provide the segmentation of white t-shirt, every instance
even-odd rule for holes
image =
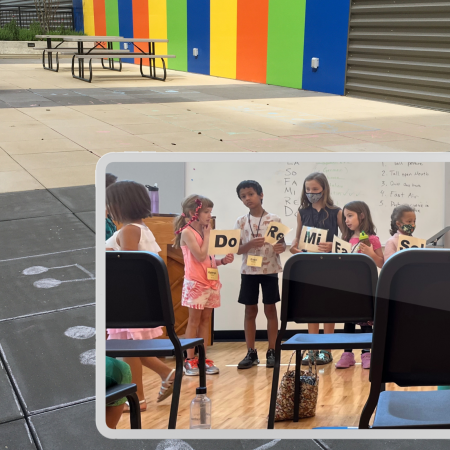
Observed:
[[[138,251],[147,251],[157,253],[161,251],[161,249],[157,243],[153,234],[147,226],[141,224],[131,223],[130,225],[138,226],[141,230],[141,235],[140,240],[138,244]],[[121,249],[117,241],[117,237],[120,231],[121,230],[117,230],[106,242],[106,248],[112,248],[116,251],[120,251]]]
[[[247,253],[242,255],[242,259],[241,274],[270,274],[282,272],[280,256],[276,254],[271,244],[265,243],[262,247],[252,249]],[[254,217],[250,215],[250,226],[248,221],[249,215],[247,214],[238,218],[234,228],[241,230],[241,238],[242,244],[246,244],[254,238],[264,236],[267,230],[268,225],[272,222],[277,222],[281,223],[281,219],[277,215],[266,212],[263,217]],[[263,257],[262,266],[258,267],[248,266],[246,263],[248,254]]]

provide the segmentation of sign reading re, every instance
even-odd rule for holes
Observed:
[[[289,227],[279,222],[270,222],[267,228],[265,235],[265,242],[273,245],[284,238],[286,234],[288,234],[291,230]]]
[[[235,230],[211,230],[210,234],[209,249],[209,255],[224,255],[232,253],[232,254],[237,253],[239,249],[240,239],[240,230],[239,229]]]

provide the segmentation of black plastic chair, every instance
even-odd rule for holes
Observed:
[[[169,339],[131,340],[106,340],[106,355],[113,357],[159,357],[176,356],[176,368],[168,428],[173,430],[176,426],[177,416],[183,371],[183,351],[197,346],[199,354],[200,387],[206,387],[205,357],[204,342],[202,338],[188,339],[179,340],[174,330],[175,322],[170,287],[166,265],[162,259],[156,254],[148,252],[106,252],[106,328],[153,328],[165,325]]]
[[[303,323],[325,323],[364,322],[374,319],[374,299],[378,274],[376,266],[371,258],[362,254],[327,254],[299,253],[289,258],[284,267],[283,275],[281,309],[281,325],[277,338],[275,349],[275,364],[272,383],[268,425],[269,430],[274,428],[275,411],[280,369],[281,350],[296,350],[296,374],[300,372],[301,354],[302,350],[337,349],[353,348],[357,349],[371,348],[372,333],[297,334],[283,343],[281,342],[285,333],[288,322]],[[294,423],[299,421],[299,377],[296,376],[294,404]]]
[[[450,385],[450,359],[448,355],[448,346],[450,342],[450,250],[436,249],[406,249],[392,256],[386,263],[381,272],[376,293],[376,306],[370,374],[371,386],[369,396],[360,418],[359,428],[369,428],[369,422],[374,411],[377,407],[372,428],[450,428],[450,391],[383,391],[380,387],[385,383],[395,383],[400,387],[421,386]]]
[[[113,386],[106,388],[106,403],[107,405],[120,399],[126,397],[128,401],[130,410],[130,429],[141,429],[141,417],[139,401],[136,392],[137,392],[137,388],[136,384],[118,384]]]

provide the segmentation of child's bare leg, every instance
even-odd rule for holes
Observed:
[[[256,318],[258,311],[258,305],[245,305],[245,316],[244,323],[245,337],[247,348],[255,349],[256,327]]]
[[[202,312],[200,322],[198,329],[198,336],[196,337],[203,338],[204,340],[204,345],[205,353],[206,355],[207,345],[207,340],[210,335],[210,320],[212,313],[213,309],[211,308],[205,308]]]
[[[159,359],[156,357],[140,357],[141,361],[144,366],[150,369],[155,372],[160,376],[162,380],[166,379],[172,369],[170,368],[164,363]],[[173,379],[175,374],[173,374],[172,379]]]
[[[308,323],[308,333],[311,334],[319,334],[319,324],[317,323]]]
[[[203,310],[197,309],[189,308],[189,317],[187,327],[186,326],[185,338],[190,339],[198,337],[198,329],[200,325],[201,319],[202,314]],[[187,358],[194,358],[195,351],[193,348],[187,350]]]
[[[116,427],[118,423],[123,412],[124,406],[124,404],[116,406],[107,406],[106,409],[106,425],[111,429],[116,429]]]
[[[278,322],[276,306],[275,304],[264,304],[264,310],[267,320],[268,342],[268,348],[274,350],[278,331]]]

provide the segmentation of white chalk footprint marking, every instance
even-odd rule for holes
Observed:
[[[275,439],[277,440],[273,440],[253,450],[264,450],[272,447],[276,445],[282,439]]]
[[[96,353],[95,349],[92,349],[82,353],[80,356],[80,360],[81,364],[86,365],[95,365],[96,363]]]
[[[181,440],[168,439],[170,440],[165,440],[159,443],[157,447],[156,446],[156,450],[194,450],[190,445],[185,442]]]
[[[31,275],[40,274],[48,271],[48,268],[47,268],[43,266],[33,266],[23,270],[22,274],[27,275]]]
[[[58,286],[62,283],[62,281],[51,278],[46,278],[37,281],[33,283],[34,286],[38,288],[48,289],[51,288]]]
[[[90,338],[94,336],[96,331],[95,328],[91,327],[83,326],[74,326],[76,327],[71,327],[66,330],[64,334],[69,337],[75,339],[86,339]]]

